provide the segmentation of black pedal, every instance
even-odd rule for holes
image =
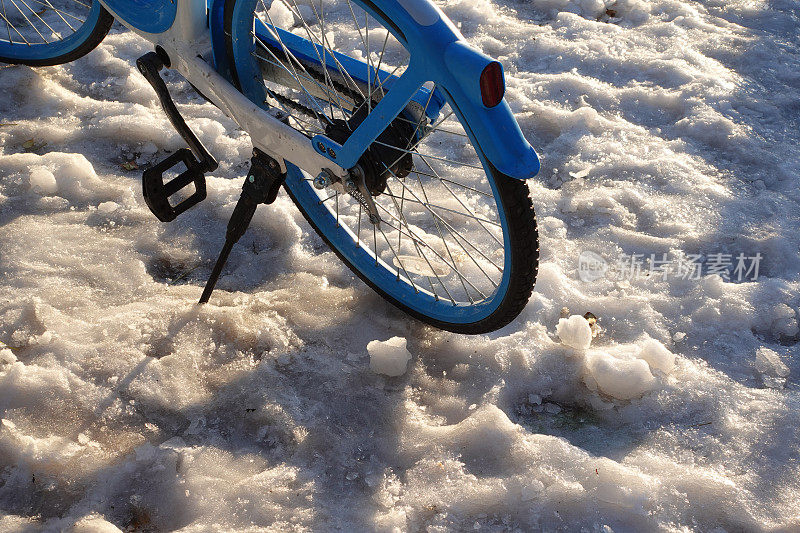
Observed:
[[[206,198],[206,183],[204,173],[205,166],[196,159],[191,150],[185,148],[177,151],[161,162],[145,171],[142,178],[144,199],[153,214],[162,222],[169,222],[173,220],[179,215],[202,201]],[[194,182],[195,191],[192,195],[175,205],[170,204],[169,198]],[[187,169],[171,180],[164,182],[164,173],[182,163]]]
[[[206,184],[204,174],[218,169],[218,163],[188,126],[176,106],[170,95],[167,87],[159,73],[169,62],[165,52],[161,49],[160,53],[151,52],[139,58],[136,63],[140,71],[156,92],[162,107],[173,126],[189,147],[177,151],[166,159],[143,173],[143,189],[145,201],[150,209],[161,222],[168,222],[206,198]],[[175,205],[170,204],[169,198],[193,182],[196,190],[192,195]],[[164,183],[164,174],[181,163],[185,164],[186,170],[176,177]]]

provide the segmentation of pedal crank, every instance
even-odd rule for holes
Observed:
[[[137,59],[137,67],[156,92],[162,108],[173,126],[189,147],[179,150],[143,173],[143,192],[146,203],[155,216],[163,222],[168,222],[206,198],[205,173],[217,170],[218,163],[188,126],[176,106],[170,95],[167,87],[160,75],[160,70],[168,65],[168,60],[157,52],[151,52]],[[184,200],[173,206],[169,201],[170,197],[192,183],[195,189],[194,193]],[[176,177],[166,182],[163,175],[181,163],[186,169]]]
[[[241,195],[228,223],[225,243],[216,262],[200,299],[199,304],[208,302],[224,266],[233,247],[245,233],[259,204],[270,204],[274,202],[281,186],[285,180],[286,174],[280,172],[280,166],[277,161],[259,150],[254,148],[250,170],[244,183]]]

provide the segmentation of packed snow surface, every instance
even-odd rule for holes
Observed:
[[[166,75],[183,113],[222,165],[209,179],[209,199],[171,224],[158,224],[141,199],[140,169],[182,146],[133,62],[151,47],[117,26],[99,49],[70,66],[0,68],[0,463],[0,530],[142,530],[493,531],[798,531],[800,525],[800,413],[797,310],[800,305],[800,42],[800,10],[796,2],[751,0],[447,0],[438,3],[474,45],[505,64],[508,101],[542,160],[542,172],[529,183],[540,225],[541,263],[536,291],[520,318],[494,334],[466,338],[423,326],[383,301],[349,272],[313,233],[285,194],[257,216],[235,251],[210,305],[196,305],[241,187],[251,149],[247,136],[173,74]],[[388,378],[370,371],[369,342],[402,336],[414,357],[402,377]],[[651,269],[662,256],[730,254],[730,268],[708,259],[700,275]],[[590,312],[598,317],[602,332],[590,340],[557,327],[564,307],[577,316]],[[750,260],[737,272],[737,256],[762,257],[757,276]],[[593,276],[580,278],[579,257]]]

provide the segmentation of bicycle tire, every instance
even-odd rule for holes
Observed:
[[[100,44],[110,30],[114,22],[114,17],[95,0],[93,0],[86,18],[78,28],[74,29],[73,33],[66,38],[52,43],[39,43],[27,45],[23,43],[14,43],[11,39],[11,28],[6,20],[6,34],[10,39],[0,38],[0,62],[11,64],[17,64],[35,67],[52,66],[66,63],[79,59],[93,50]],[[65,16],[71,16],[66,13],[59,13],[59,17],[67,23]],[[21,31],[17,29],[20,38],[24,38]],[[0,22],[0,30],[2,30],[2,22]],[[43,30],[41,26],[38,33]]]
[[[454,320],[441,313],[437,315],[420,305],[412,305],[410,298],[399,296],[397,291],[387,285],[386,276],[379,276],[365,268],[363,262],[355,261],[351,251],[346,251],[328,224],[320,224],[320,217],[312,215],[308,200],[302,201],[303,191],[299,189],[305,178],[300,170],[288,163],[288,175],[285,189],[311,226],[346,265],[362,280],[385,299],[408,314],[434,327],[462,334],[478,334],[493,331],[507,325],[518,316],[528,302],[533,289],[538,269],[538,235],[534,211],[527,185],[523,182],[500,173],[489,162],[484,162],[483,169],[492,186],[495,201],[502,214],[500,218],[506,222],[503,227],[506,258],[504,275],[507,282],[492,297],[490,311],[481,316],[474,314],[463,320],[454,312]],[[255,0],[227,0],[225,6],[224,29],[229,64],[233,66],[235,84],[239,85],[239,79],[255,75],[252,71],[242,67],[241,54],[237,56],[236,40],[242,37],[237,31],[235,21],[236,14],[249,11],[245,8],[235,9],[240,2],[251,6]],[[250,24],[245,21],[240,27],[246,27]],[[396,271],[400,279],[400,267]]]

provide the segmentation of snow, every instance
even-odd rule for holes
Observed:
[[[567,318],[563,318],[559,319],[556,329],[556,333],[564,344],[578,350],[585,350],[590,346],[592,338],[592,333],[589,323],[583,316],[577,315],[573,315]]]
[[[765,347],[761,347],[756,351],[755,364],[756,370],[760,373],[765,386],[772,388],[781,388],[785,386],[786,380],[790,373],[789,367],[781,360],[779,355],[774,351]]]
[[[30,184],[32,189],[36,192],[43,195],[53,195],[58,189],[58,184],[53,173],[46,168],[42,167],[35,167],[31,169],[30,176]]]
[[[675,364],[675,355],[666,348],[662,343],[655,339],[649,339],[642,344],[638,357],[646,361],[652,371],[659,371],[665,374],[670,374],[674,368]]]
[[[141,199],[140,170],[125,170],[123,163],[149,164],[182,146],[133,63],[150,45],[117,27],[99,49],[72,65],[39,69],[0,67],[0,530],[58,531],[78,527],[199,531],[376,530],[587,531],[792,531],[800,529],[800,409],[797,312],[800,307],[800,197],[797,178],[800,168],[800,48],[795,4],[763,1],[449,0],[438,3],[474,45],[505,63],[507,99],[543,160],[541,174],[529,182],[541,234],[541,265],[535,294],[519,319],[494,334],[466,338],[425,327],[378,298],[328,251],[283,192],[271,208],[259,208],[251,229],[236,248],[209,306],[195,305],[219,248],[251,154],[248,138],[171,73],[167,80],[188,120],[221,163],[209,180],[209,199],[171,224],[158,224]],[[757,280],[649,275],[644,260],[642,276],[611,277],[618,255],[679,253],[764,255]],[[369,343],[397,336],[415,356],[396,379],[370,371]],[[583,350],[565,344],[558,329],[563,307],[580,327]],[[609,262],[602,276],[581,280],[577,260],[587,251]],[[586,311],[599,317],[600,333],[586,342]]]
[[[369,365],[371,370],[376,373],[394,377],[401,376],[406,372],[407,364],[413,357],[407,349],[407,339],[399,337],[394,337],[383,342],[376,340],[372,341],[367,344],[367,350],[370,356]]]
[[[586,368],[587,372],[584,377],[584,381],[589,388],[594,390],[598,389],[607,395],[619,400],[628,400],[639,397],[652,388],[655,380],[646,361],[639,359],[617,357],[598,350],[587,354],[586,361]]]

